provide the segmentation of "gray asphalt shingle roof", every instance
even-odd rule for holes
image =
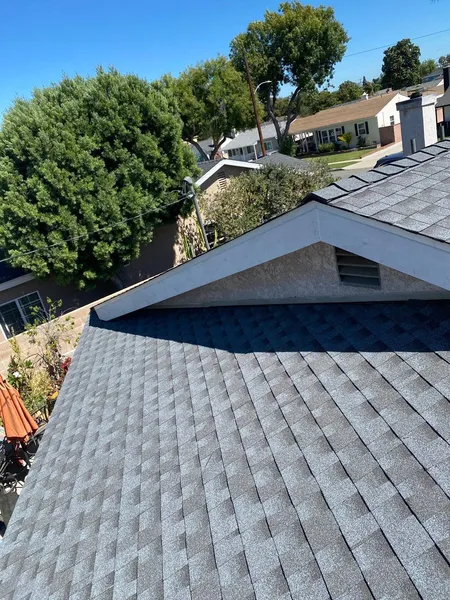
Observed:
[[[0,549],[0,587],[1,599],[195,599],[312,599],[417,598],[441,600],[450,598],[449,556],[450,434],[450,302],[235,307],[142,312],[105,324],[93,315],[84,332],[43,442]]]
[[[388,165],[338,181],[331,185],[309,195],[308,199],[326,203],[332,206],[397,226],[401,228],[443,241],[450,241],[450,141],[446,140],[428,147],[392,164]]]
[[[274,152],[269,155],[267,155],[256,160],[253,162],[261,164],[283,165],[299,170],[308,169],[309,161],[303,159],[299,159],[291,156],[285,155],[279,152]]]

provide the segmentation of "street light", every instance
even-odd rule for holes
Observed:
[[[255,90],[255,93],[257,93],[258,89],[263,85],[268,83],[272,83],[272,81],[271,80],[268,80],[264,81],[258,84]]]

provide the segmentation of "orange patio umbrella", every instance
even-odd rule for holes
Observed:
[[[18,391],[13,387],[0,374],[0,417],[2,421],[5,432],[5,436],[11,441],[22,441],[37,430],[38,426],[24,405],[22,400]]]

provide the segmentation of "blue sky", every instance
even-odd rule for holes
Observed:
[[[123,72],[133,72],[151,80],[167,72],[176,74],[187,66],[212,57],[219,53],[228,54],[230,40],[245,28],[250,21],[262,18],[265,9],[276,10],[280,0],[234,0],[201,2],[197,0],[126,0],[22,0],[22,2],[2,2],[0,45],[0,115],[18,95],[28,97],[34,88],[58,81],[64,73],[86,75],[94,73],[96,65],[113,66]],[[344,25],[351,37],[347,54],[395,42],[405,37],[415,37],[450,27],[448,18],[449,0],[410,0],[403,2],[392,0],[331,0],[337,17]],[[364,76],[371,78],[380,72],[383,50],[346,58],[336,67],[335,84],[347,79],[358,80]],[[416,41],[422,49],[422,59],[450,53],[450,32]]]

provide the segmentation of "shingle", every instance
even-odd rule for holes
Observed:
[[[320,190],[314,191],[311,196],[314,199],[320,201],[327,201],[334,200],[341,197],[347,195],[345,191],[333,184],[329,186]]]
[[[87,598],[96,595],[147,598],[272,598],[323,598],[417,597],[416,585],[425,598],[427,586],[438,598],[442,591],[434,547],[447,556],[450,552],[445,517],[448,511],[450,463],[447,444],[449,383],[446,338],[450,324],[446,303],[389,304],[235,307],[158,312],[121,319],[112,325],[87,326],[68,381],[52,418],[55,435],[42,444],[39,471],[32,471],[0,550],[3,556],[0,580],[5,595],[17,585],[26,593],[38,594],[50,584],[49,597]],[[347,198],[367,197],[381,211],[406,201],[396,192],[385,196],[366,189]],[[51,458],[66,443],[68,458],[59,478],[53,476],[60,465]],[[92,460],[100,460],[101,474],[92,469]],[[123,375],[119,363],[128,352]],[[80,435],[87,446],[80,456]],[[391,203],[380,209],[379,197]],[[95,389],[95,403],[86,390]]]
[[[358,190],[366,186],[367,184],[356,177],[343,178],[334,184],[346,192],[350,192]]]

